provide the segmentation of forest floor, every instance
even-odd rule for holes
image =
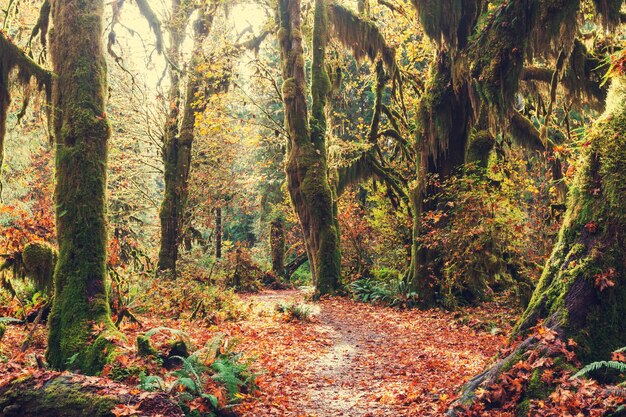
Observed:
[[[258,355],[257,366],[266,370],[260,381],[261,397],[246,401],[238,408],[242,416],[352,417],[381,416],[441,416],[463,383],[481,371],[500,348],[506,346],[506,336],[514,320],[512,311],[496,303],[489,303],[479,308],[469,308],[457,313],[438,310],[402,310],[360,303],[342,298],[329,298],[316,304],[318,311],[309,323],[291,322],[287,324],[269,320],[260,329],[250,322],[245,322],[240,330],[246,336],[246,350]],[[278,302],[301,301],[304,295],[297,291],[280,291],[248,296],[262,309],[270,313]]]
[[[246,319],[214,325],[200,325],[192,320],[166,319],[149,315],[139,317],[143,324],[141,330],[135,324],[124,324],[121,329],[128,339],[127,352],[121,356],[120,363],[126,368],[145,365],[145,359],[137,356],[134,339],[148,329],[163,326],[179,329],[189,336],[192,346],[206,346],[218,334],[237,344],[236,349],[252,360],[251,368],[261,374],[256,379],[259,391],[241,396],[239,404],[231,409],[243,417],[283,416],[292,417],[441,416],[455,397],[459,389],[467,380],[481,371],[507,342],[506,338],[517,312],[495,301],[455,312],[440,310],[403,310],[355,302],[344,298],[328,298],[311,305],[314,313],[307,321],[289,320],[286,315],[278,313],[276,307],[280,303],[305,303],[306,292],[295,290],[281,291],[266,291],[241,297],[247,311]],[[8,366],[0,365],[0,382],[11,380],[10,374],[22,374],[29,368],[35,370],[35,357],[43,355],[45,344],[45,329],[41,325],[25,355],[18,351],[28,329],[21,326],[10,326],[0,346],[0,351],[8,360]],[[153,367],[148,371],[166,376],[164,372]],[[136,387],[137,379],[123,381]]]

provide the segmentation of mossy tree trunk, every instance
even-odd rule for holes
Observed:
[[[540,281],[525,312],[513,332],[513,338],[526,337],[512,354],[470,382],[461,398],[455,405],[466,403],[472,400],[475,389],[495,382],[502,371],[511,367],[525,352],[537,348],[538,342],[530,330],[541,321],[543,326],[552,329],[564,341],[572,339],[577,343],[576,354],[583,363],[610,358],[611,352],[626,345],[626,264],[626,213],[623,208],[626,203],[626,79],[622,76],[613,81],[609,94],[607,108],[604,114],[594,125],[588,137],[590,144],[583,163],[577,173],[568,197],[568,208],[553,252],[546,264]],[[449,414],[454,416],[454,408]]]
[[[419,115],[422,132],[417,143],[419,159],[418,166],[418,186],[411,191],[411,204],[414,221],[411,263],[406,278],[418,292],[421,305],[425,307],[432,306],[436,300],[437,287],[436,282],[442,275],[442,262],[440,254],[437,250],[420,245],[420,236],[424,233],[421,223],[421,216],[428,211],[439,209],[440,202],[434,197],[438,190],[428,182],[435,175],[443,181],[464,165],[471,126],[471,106],[466,87],[456,90],[453,86],[451,60],[446,51],[440,51],[433,68],[431,79],[421,104]]]
[[[325,56],[328,37],[326,4],[321,0],[316,0],[313,42],[312,83],[311,89],[312,101],[312,114],[310,120],[307,113],[306,89],[299,0],[279,0],[279,4],[281,59],[284,83],[283,90],[287,130],[289,134],[288,158],[286,166],[289,192],[302,227],[316,291],[316,296],[333,293],[340,287],[340,241],[335,199],[329,184],[326,145],[326,103],[330,88],[330,82],[325,66]]]
[[[626,228],[626,213],[623,208],[626,202],[626,80],[622,77],[613,81],[609,94],[605,114],[595,124],[589,137],[591,145],[570,191],[566,215],[555,247],[529,305],[515,330],[516,334],[524,334],[542,318],[544,325],[558,329],[564,337],[570,337],[577,341],[579,348],[578,353],[583,360],[604,359],[615,349],[626,345],[626,275],[626,238],[623,233]]]
[[[195,119],[196,113],[203,111],[203,101],[198,96],[203,85],[203,74],[199,73],[198,68],[202,59],[202,45],[211,27],[213,14],[207,12],[204,7],[199,10],[199,15],[194,27],[194,44],[192,58],[189,64],[186,90],[181,118],[180,108],[182,91],[181,92],[179,69],[170,68],[170,112],[166,125],[163,149],[165,191],[160,211],[161,229],[161,243],[158,264],[159,271],[169,270],[175,277],[178,252],[181,239],[188,192],[188,183],[195,130]],[[189,6],[181,5],[180,0],[174,0],[175,17],[170,32],[171,45],[168,53],[171,59],[180,64],[181,47],[184,40],[184,32],[190,13]]]
[[[181,97],[181,82],[178,70],[170,65],[169,70],[170,85],[168,94],[169,110],[165,125],[162,152],[164,167],[164,176],[165,190],[159,213],[161,230],[161,238],[157,269],[161,271],[170,271],[175,275],[176,262],[178,253],[179,233],[178,215],[180,211],[180,207],[176,186],[177,179],[179,122]],[[184,31],[179,28],[180,24],[176,24],[182,14],[180,0],[172,0],[172,9],[173,21],[169,31],[170,45],[167,51],[168,59],[179,64],[182,44],[184,40]],[[181,19],[186,22],[186,18]]]
[[[285,273],[285,265],[284,261],[285,253],[285,238],[284,221],[279,217],[273,220],[270,225],[270,243],[272,259],[272,271],[278,276],[282,277]]]
[[[110,130],[105,113],[106,67],[101,40],[103,28],[103,0],[56,0],[51,3],[54,27],[50,40],[50,53],[56,75],[53,80],[54,133],[56,141],[56,184],[55,195],[59,256],[55,272],[55,298],[49,321],[49,335],[46,359],[53,368],[65,369],[69,358],[74,357],[73,364],[87,374],[98,372],[105,363],[107,355],[112,353],[107,329],[113,329],[105,286],[106,272],[106,190],[107,146]]]

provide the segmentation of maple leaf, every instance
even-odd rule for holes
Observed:
[[[117,417],[131,416],[140,414],[140,412],[138,408],[140,407],[141,403],[134,405],[118,404],[111,412]]]
[[[587,232],[591,234],[595,234],[598,230],[598,225],[596,222],[592,221],[590,222],[588,222],[584,227],[584,228]]]
[[[613,287],[616,283],[609,278],[612,276],[606,273],[601,273],[603,274],[597,274],[594,276],[595,280],[595,285],[601,292],[608,288]]]
[[[612,353],[612,359],[613,361],[626,362],[626,356],[623,352],[619,351],[617,351]]]

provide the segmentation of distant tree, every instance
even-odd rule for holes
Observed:
[[[166,52],[172,65],[169,65],[170,89],[168,95],[169,109],[163,141],[163,152],[165,191],[160,211],[161,227],[161,243],[158,262],[158,271],[170,271],[175,275],[179,246],[181,242],[185,211],[188,194],[188,185],[191,166],[192,150],[195,134],[196,113],[202,113],[205,103],[204,95],[205,75],[197,68],[202,62],[202,51],[203,43],[210,31],[217,6],[217,1],[202,4],[194,2],[184,2],[172,0],[172,18],[169,26],[170,46]],[[184,66],[181,57],[185,31],[191,17],[195,10],[199,11],[194,27],[194,40],[192,58],[187,64],[186,91],[181,86],[180,68]]]

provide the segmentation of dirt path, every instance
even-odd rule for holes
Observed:
[[[379,416],[440,416],[458,388],[473,375],[480,371],[505,340],[502,336],[492,335],[496,329],[506,328],[510,321],[509,312],[496,305],[470,310],[469,314],[463,315],[440,311],[403,311],[354,302],[340,298],[325,300],[317,304],[318,312],[311,323],[285,322],[273,314],[276,303],[303,299],[302,292],[270,292],[252,296],[248,300],[259,315],[268,318],[265,324],[250,322],[239,327],[249,348],[258,355],[258,366],[269,371],[260,378],[261,400],[248,400],[238,409],[242,416],[354,417]]]

